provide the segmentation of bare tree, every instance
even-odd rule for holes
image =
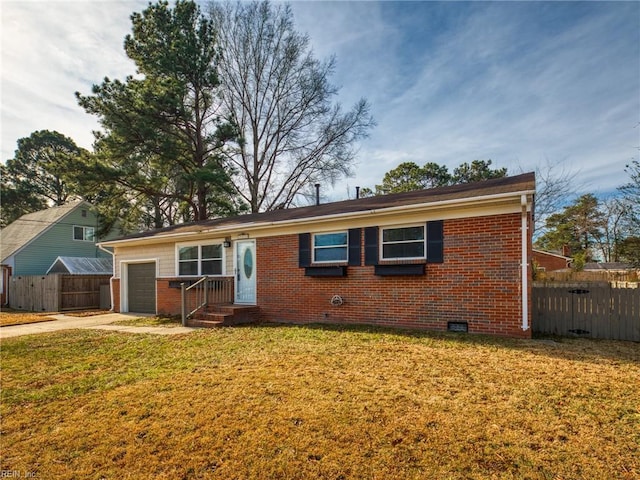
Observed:
[[[603,226],[599,234],[595,239],[601,254],[602,260],[606,262],[619,262],[620,244],[631,234],[629,220],[630,216],[633,211],[633,206],[629,201],[624,198],[616,197],[610,197],[600,202],[600,210],[603,216]]]
[[[625,171],[630,177],[630,181],[619,188],[627,202],[633,206],[633,208],[629,216],[629,220],[633,226],[636,235],[640,236],[640,160],[636,159],[633,159],[630,164],[626,165]]]
[[[229,119],[238,129],[239,140],[235,148],[227,148],[226,153],[239,172],[234,181],[239,194],[249,203],[252,213],[291,205],[295,197],[310,184],[335,180],[350,173],[355,157],[355,143],[366,135],[374,123],[370,115],[368,102],[362,98],[350,111],[343,112],[339,104],[332,101],[339,90],[328,82],[334,70],[334,58],[321,62],[314,58],[306,35],[299,34],[294,28],[292,11],[289,5],[255,1],[248,3],[212,3],[209,10],[221,49],[219,66],[222,100],[228,111]]]
[[[536,168],[536,187],[534,221],[534,235],[538,236],[544,233],[546,221],[549,216],[560,211],[569,204],[576,195],[578,188],[575,181],[577,173],[568,172],[560,163],[552,163],[547,159],[544,166]]]

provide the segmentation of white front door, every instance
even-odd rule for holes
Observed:
[[[235,242],[236,255],[235,260],[235,268],[236,272],[235,279],[235,303],[242,304],[256,304],[256,272],[255,249],[255,240],[240,240]]]

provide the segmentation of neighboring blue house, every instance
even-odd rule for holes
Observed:
[[[75,201],[67,204],[24,215],[0,231],[0,255],[2,268],[14,276],[25,275],[45,275],[59,257],[103,258],[111,260],[111,255],[97,247],[98,219],[90,203],[83,201]],[[117,235],[108,235],[112,238]]]

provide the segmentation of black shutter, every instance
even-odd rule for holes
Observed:
[[[300,233],[299,236],[299,267],[309,267],[311,264],[311,233]]]
[[[430,263],[443,263],[444,259],[443,250],[443,241],[444,237],[443,228],[443,220],[438,221],[431,221],[426,223],[427,249],[427,261]]]
[[[365,265],[377,265],[379,256],[378,243],[378,227],[366,227],[365,230]]]
[[[361,229],[357,228],[358,229],[348,229],[348,265],[353,266],[361,266]]]

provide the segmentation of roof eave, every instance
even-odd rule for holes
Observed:
[[[543,250],[537,249],[534,248],[533,251],[539,253],[567,260],[572,260],[572,258],[571,257],[567,257],[562,255],[549,252]]]
[[[259,231],[275,227],[283,227],[316,223],[324,223],[339,220],[346,220],[371,215],[385,216],[400,213],[410,213],[418,211],[427,211],[445,207],[463,207],[467,205],[474,205],[508,201],[517,199],[519,203],[523,195],[529,196],[535,194],[534,188],[496,194],[420,203],[374,209],[285,220],[281,221],[238,223],[232,225],[209,228],[203,228],[202,230],[153,235],[129,239],[106,241],[97,244],[102,247],[115,247],[125,245],[138,245],[158,243],[163,243],[169,240],[188,240],[188,238],[215,232],[221,236],[248,230]]]

